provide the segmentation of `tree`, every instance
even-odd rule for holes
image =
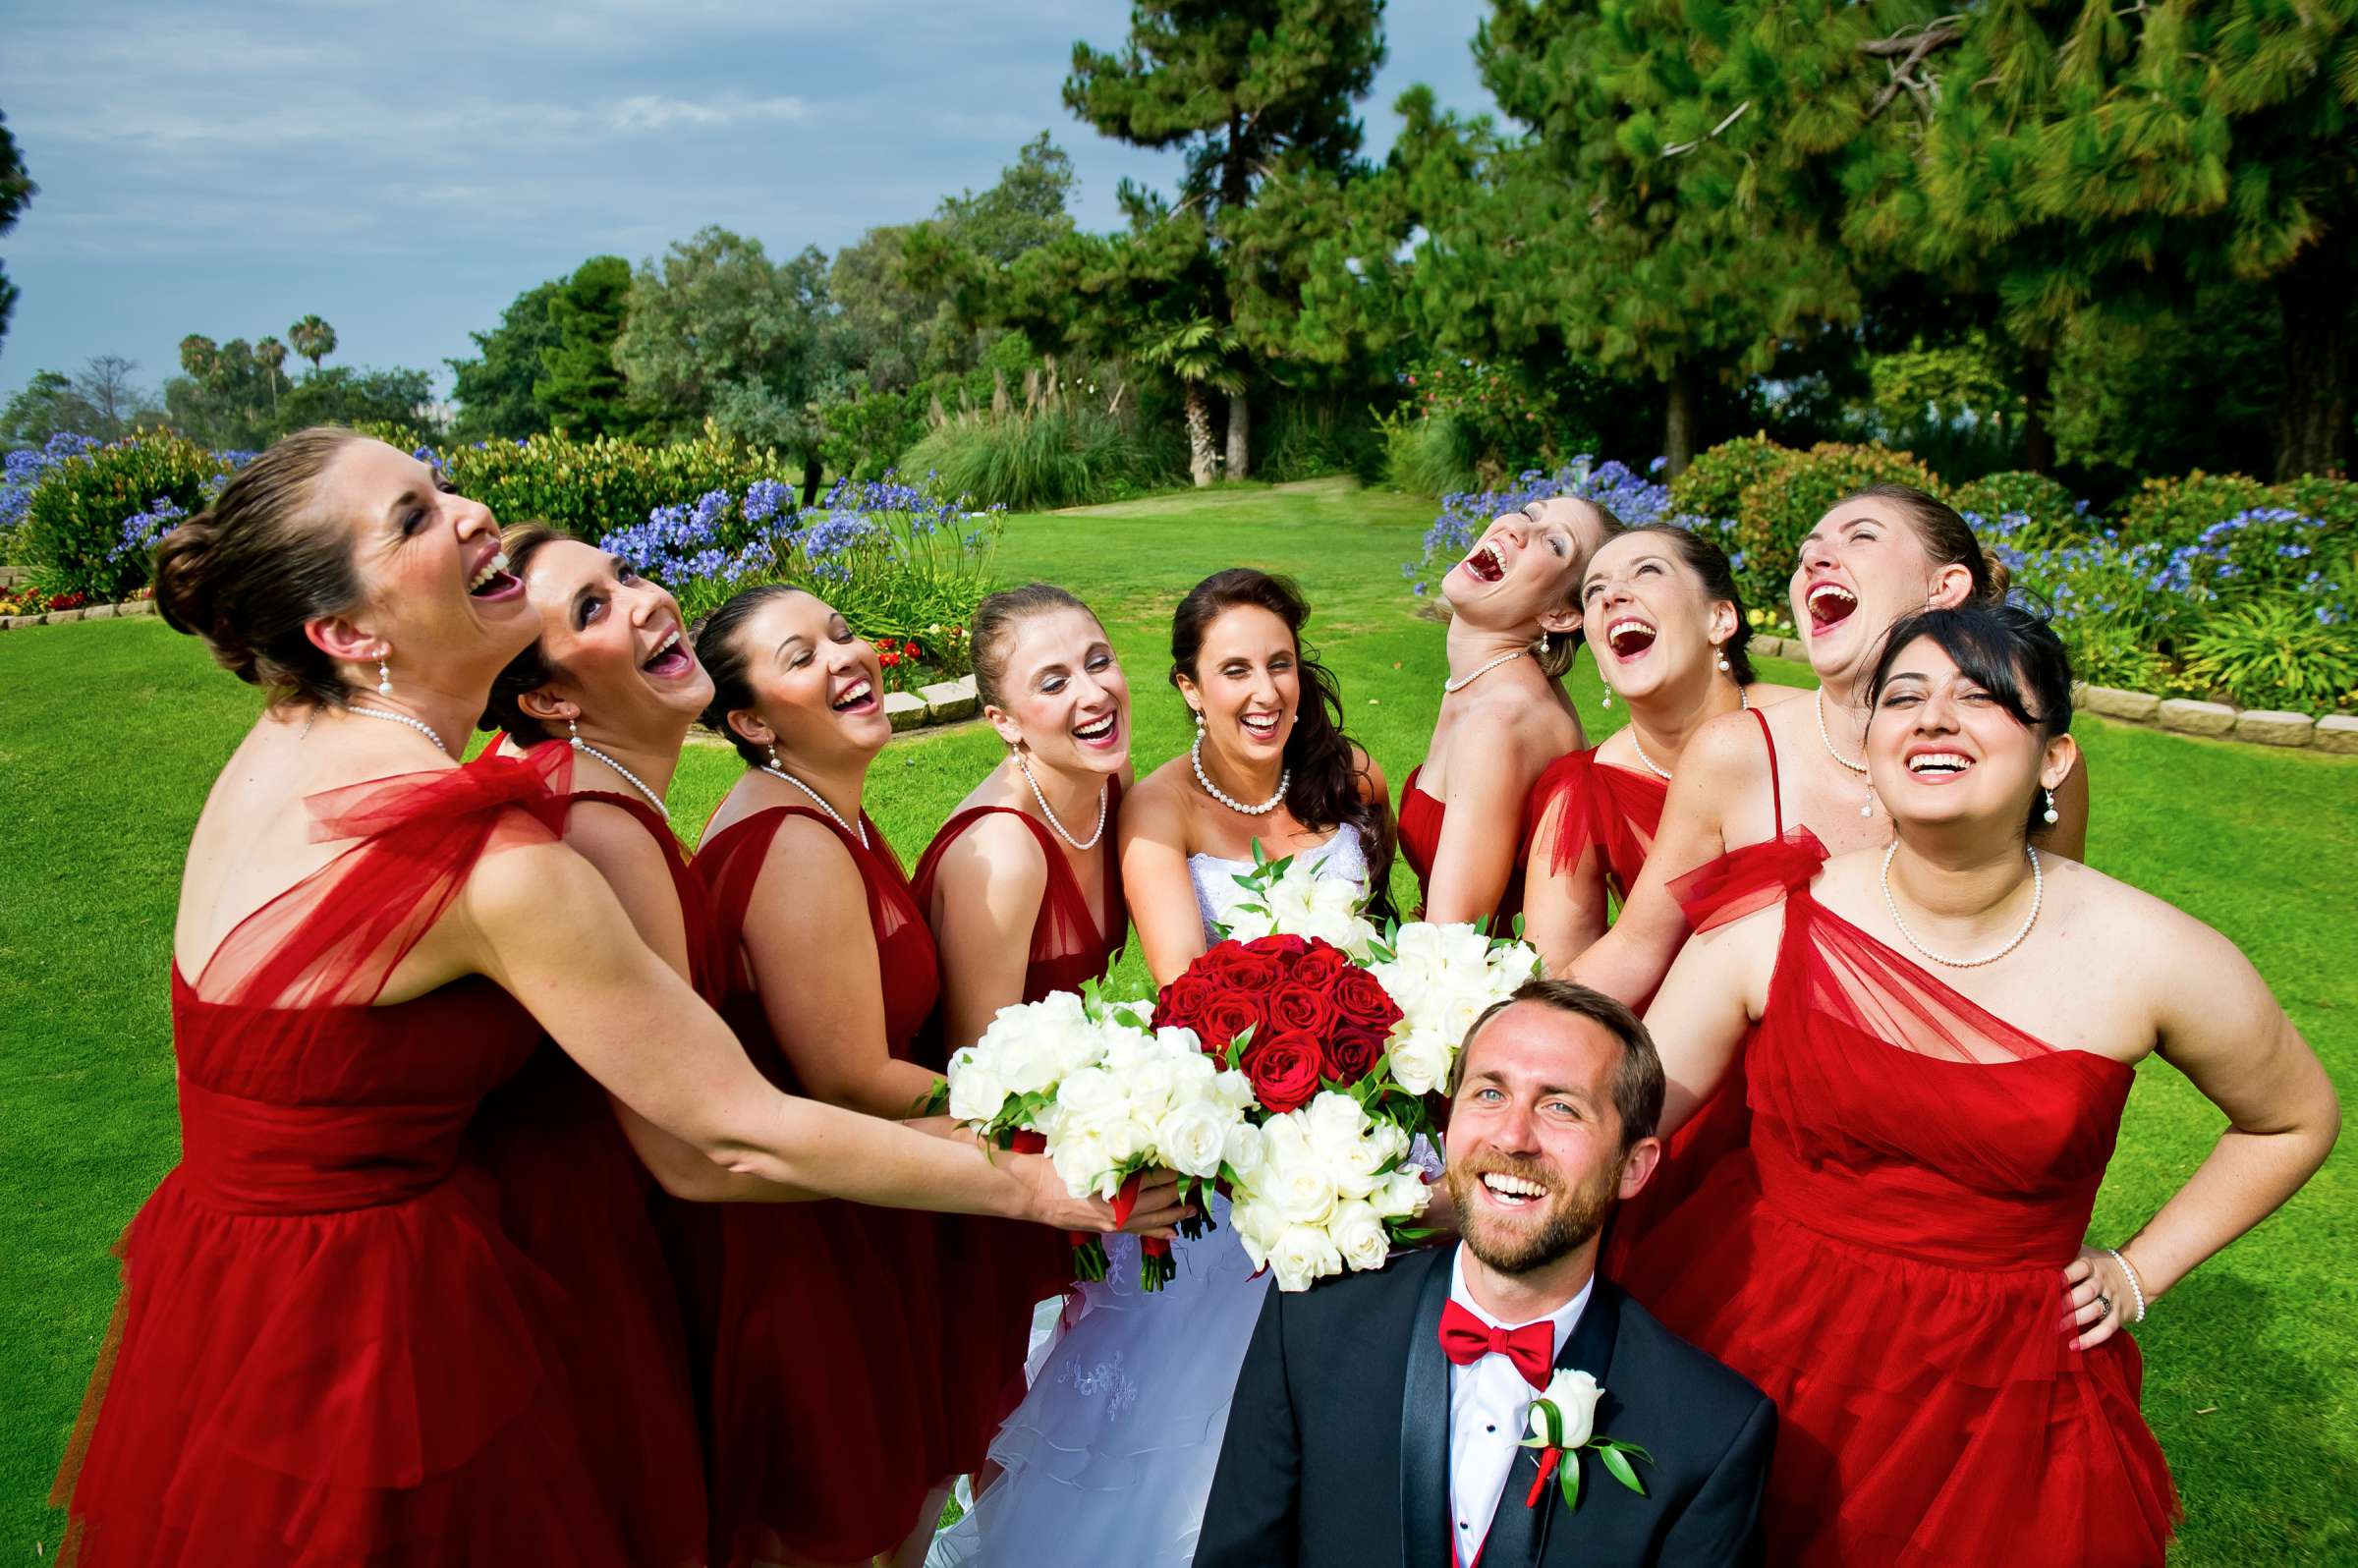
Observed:
[[[288,328],[288,341],[296,354],[310,361],[316,374],[322,360],[337,348],[337,336],[332,326],[316,314],[306,314]]]
[[[96,422],[95,414],[78,392],[72,378],[59,371],[44,369],[36,371],[28,385],[13,395],[0,411],[0,448],[15,449],[41,445],[56,433],[93,434],[90,426]]]
[[[628,380],[632,399],[658,426],[676,434],[693,433],[709,417],[728,434],[803,457],[805,505],[812,503],[823,469],[824,425],[814,406],[843,379],[844,338],[827,310],[825,256],[812,248],[781,263],[770,262],[760,243],[714,226],[672,246],[660,261],[643,262],[631,281],[624,325],[613,354]]]
[[[1233,393],[1241,386],[1241,378],[1228,362],[1238,348],[1235,333],[1198,313],[1161,336],[1149,338],[1139,357],[1173,375],[1183,387],[1193,482],[1199,487],[1209,486],[1216,476],[1218,458],[1213,445],[1206,387]]]
[[[1063,238],[1075,229],[1067,207],[1075,180],[1070,159],[1043,131],[1020,148],[1016,162],[1003,168],[998,182],[980,194],[970,191],[942,199],[932,221],[958,244],[994,264],[1005,265],[1030,251]]]
[[[30,180],[14,138],[6,128],[4,116],[0,116],[0,237],[13,230],[19,215],[39,189]],[[20,291],[7,277],[4,265],[0,265],[0,339],[4,339],[7,326]]]
[[[539,348],[540,373],[532,386],[533,405],[548,425],[580,438],[626,433],[638,426],[638,415],[627,406],[627,380],[615,361],[614,349],[624,325],[633,277],[629,263],[620,256],[604,255],[586,260],[546,301],[546,327],[555,340]]]
[[[1229,217],[1242,219],[1265,184],[1282,171],[1323,170],[1341,179],[1358,170],[1362,129],[1352,112],[1384,58],[1380,0],[1137,0],[1122,51],[1104,52],[1077,42],[1064,90],[1065,105],[1102,134],[1145,147],[1184,149],[1188,165],[1175,207],[1125,184],[1122,197],[1136,236],[1184,216],[1201,217],[1203,242],[1216,274],[1207,313],[1222,326],[1239,330],[1238,298],[1257,287],[1298,293],[1291,278],[1243,274],[1244,258],[1232,255]],[[1227,473],[1244,478],[1250,468],[1250,365],[1228,396]],[[1149,273],[1184,274],[1165,247],[1154,255]]]
[[[269,380],[274,414],[276,410],[279,386],[288,353],[287,346],[274,337],[266,335],[254,345],[255,362],[262,366]]]
[[[73,382],[77,395],[91,409],[99,428],[89,432],[109,441],[127,432],[143,417],[153,412],[153,403],[131,382],[131,375],[138,367],[138,363],[120,355],[103,354],[90,357]]]
[[[565,280],[549,280],[517,296],[504,310],[498,325],[488,332],[469,333],[479,353],[475,359],[445,361],[455,377],[454,396],[461,408],[453,434],[464,440],[520,439],[547,430],[548,419],[533,399],[534,383],[545,373],[541,353],[558,345],[560,335],[548,316],[550,304]]]
[[[432,378],[427,370],[413,368],[374,369],[340,366],[333,370],[317,370],[290,387],[281,416],[284,430],[323,423],[354,425],[376,423],[418,427],[432,397]]]

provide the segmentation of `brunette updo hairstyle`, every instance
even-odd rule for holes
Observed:
[[[692,629],[690,638],[698,659],[713,683],[714,696],[701,715],[701,723],[731,743],[749,766],[759,767],[768,762],[767,749],[741,735],[728,721],[729,712],[754,705],[755,699],[748,671],[752,656],[737,634],[765,604],[789,595],[809,591],[791,585],[774,583],[750,588],[735,594]]]
[[[1170,679],[1175,688],[1181,676],[1197,681],[1197,662],[1207,627],[1223,612],[1243,605],[1258,606],[1282,620],[1293,637],[1301,689],[1294,725],[1282,749],[1283,763],[1292,772],[1284,803],[1290,814],[1313,830],[1347,823],[1357,829],[1368,856],[1373,893],[1372,910],[1379,922],[1391,913],[1387,885],[1394,847],[1392,825],[1386,806],[1362,800],[1354,747],[1342,729],[1343,708],[1337,680],[1301,639],[1312,610],[1291,581],[1250,568],[1231,568],[1204,580],[1183,598],[1173,614]]]
[[[1570,671],[1585,638],[1585,629],[1577,623],[1572,631],[1561,635],[1544,632],[1532,655],[1543,671],[1552,681],[1560,682]],[[1577,496],[1568,498],[1580,501],[1596,513],[1600,525],[1600,545],[1626,530],[1618,517],[1600,503]],[[1576,574],[1568,607],[1577,612],[1581,606],[1581,581],[1585,576],[1585,562],[1583,572]]]
[[[1917,611],[1894,623],[1884,642],[1867,692],[1871,724],[1898,657],[1914,641],[1929,640],[1943,650],[1960,671],[2044,743],[2069,731],[2073,713],[2071,665],[2063,644],[2045,618],[2012,604],[1972,602],[1960,606]],[[2034,791],[2026,814],[2026,834],[2035,838],[2049,831],[2042,793]]]
[[[1830,511],[1866,498],[1891,502],[1907,519],[1936,565],[1961,565],[1969,572],[1972,587],[1967,602],[1993,604],[2004,602],[2011,575],[1993,553],[1984,548],[1961,514],[1940,499],[1913,486],[1896,482],[1877,482],[1841,498]]]
[[[544,723],[522,710],[521,697],[546,684],[554,676],[537,638],[511,660],[494,679],[484,710],[477,722],[477,729],[502,733],[520,748],[527,749],[552,738]],[[510,573],[522,581],[533,556],[548,543],[572,537],[544,522],[524,522],[502,530],[501,542]]]
[[[306,621],[352,610],[363,596],[350,532],[310,515],[318,480],[348,443],[365,438],[338,426],[314,426],[280,438],[238,473],[209,507],[172,529],[157,547],[153,577],[156,610],[173,630],[201,637],[217,661],[243,681],[265,689],[272,702],[298,700],[341,706],[351,692],[332,658],[306,636]]]
[[[1708,600],[1728,602],[1735,612],[1736,631],[1720,649],[1728,661],[1731,678],[1740,688],[1753,684],[1756,678],[1747,650],[1753,632],[1728,556],[1718,545],[1690,529],[1661,522],[1616,527],[1606,536],[1606,542],[1635,533],[1663,537],[1701,581]]]
[[[1007,660],[1016,628],[1025,620],[1047,611],[1072,609],[1098,620],[1089,606],[1069,591],[1054,585],[1038,582],[987,595],[978,606],[970,628],[969,646],[981,704],[1007,709],[1003,685]]]

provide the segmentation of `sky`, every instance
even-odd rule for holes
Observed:
[[[259,339],[313,311],[337,329],[336,364],[442,368],[520,293],[601,252],[643,261],[709,223],[758,238],[775,257],[813,244],[831,253],[872,226],[926,216],[945,193],[988,187],[1026,140],[1047,129],[1076,165],[1076,216],[1089,229],[1118,227],[1115,187],[1126,176],[1170,189],[1180,160],[1102,139],[1064,110],[1059,93],[1075,40],[1116,48],[1127,30],[1127,0],[591,0],[385,4],[347,0],[213,0],[200,4],[0,0],[0,106],[39,191],[0,249],[21,297],[0,349],[0,399],[44,367],[71,371],[101,352],[138,361],[134,381],[153,391],[175,369],[182,336]],[[1370,152],[1381,154],[1397,132],[1391,104],[1410,84],[1429,84],[1446,109],[1490,109],[1468,50],[1484,0],[1390,0],[1387,60],[1363,110]]]

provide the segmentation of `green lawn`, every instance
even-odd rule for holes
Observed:
[[[165,977],[180,856],[208,782],[254,713],[254,695],[212,667],[199,646],[148,619],[0,636],[0,1562],[53,1553],[60,1524],[44,1498],[116,1292],[110,1244],[177,1153]],[[2173,1464],[2187,1508],[2178,1563],[2348,1562],[2358,1557],[2358,1231],[2351,1158],[2336,1157],[2289,1208],[2178,1288],[2145,1325],[2146,1411]],[[1185,746],[1180,701],[1162,686],[1169,606],[1203,574],[1240,563],[1294,573],[1319,608],[1312,634],[1343,682],[1352,729],[1396,782],[1417,759],[1438,697],[1441,633],[1404,592],[1398,564],[1414,554],[1431,506],[1331,481],[1276,489],[1245,488],[1011,521],[1000,564],[1003,578],[1058,580],[1090,599],[1108,622],[1133,683],[1141,771]],[[2358,1083],[2358,760],[2217,745],[2088,720],[2078,728],[2095,778],[2092,860],[2218,926],[2250,953],[2350,1097]],[[2142,1072],[2095,1220],[2099,1238],[2123,1237],[2192,1170],[2218,1132],[2219,1116],[2167,1067]],[[969,727],[896,741],[873,774],[870,809],[909,857],[999,752],[985,728]],[[700,822],[736,771],[730,753],[693,747],[672,799],[680,820]],[[1610,722],[1585,659],[1575,686],[1594,727]],[[1769,676],[1801,683],[1807,672],[1771,662]]]

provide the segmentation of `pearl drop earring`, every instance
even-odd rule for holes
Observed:
[[[1874,813],[1877,799],[1873,786],[1869,785],[1866,796],[1859,810],[1859,814],[1862,819],[1871,818]]]
[[[1206,727],[1206,717],[1202,709],[1191,709],[1195,726],[1200,730]]]
[[[2048,825],[2054,825],[2059,819],[2059,813],[2055,806],[2051,788],[2044,791],[2046,801],[2043,818]]]
[[[394,690],[390,681],[387,659],[390,648],[381,649],[376,661],[379,679],[375,689],[379,696],[390,696]]]
[[[583,748],[584,744],[579,736],[577,719],[569,715],[568,719],[569,733],[569,744],[572,749],[578,752]]]
[[[1729,672],[1732,667],[1723,647],[1717,652],[1716,667],[1721,672]]]
[[[782,766],[780,758],[773,742],[767,748],[768,766],[774,769]]]

